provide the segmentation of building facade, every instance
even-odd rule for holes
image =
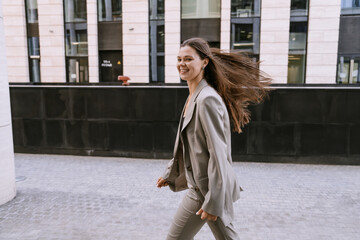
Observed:
[[[119,75],[128,75],[133,83],[154,84],[172,84],[181,82],[175,67],[178,49],[181,42],[191,37],[203,37],[214,47],[219,47],[226,51],[240,51],[245,52],[256,61],[260,61],[260,68],[274,78],[274,83],[283,84],[353,84],[360,83],[360,33],[360,0],[173,0],[71,0],[55,1],[33,0],[14,0],[3,2],[8,69],[8,79],[10,83],[91,83],[116,82]]]

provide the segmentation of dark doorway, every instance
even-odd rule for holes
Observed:
[[[123,75],[122,58],[122,51],[101,51],[99,52],[100,58],[100,64],[99,62],[100,68],[100,82],[116,82],[119,80],[117,80],[119,75]]]

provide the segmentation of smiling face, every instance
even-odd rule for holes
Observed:
[[[189,46],[184,46],[179,49],[179,51],[177,59],[177,68],[179,72],[181,79],[188,81],[197,81],[199,82],[202,78],[203,80],[204,70],[201,69],[206,66],[208,61],[208,59],[201,59],[199,55],[197,53],[195,49]]]

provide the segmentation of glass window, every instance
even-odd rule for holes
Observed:
[[[308,0],[291,0],[291,16],[307,16],[308,14]]]
[[[64,8],[65,22],[85,22],[87,21],[87,17],[86,0],[64,0]]]
[[[65,34],[66,44],[66,56],[83,56],[88,54],[87,30],[87,28],[86,23],[66,23],[65,26],[66,30]]]
[[[307,22],[290,22],[289,45],[288,68],[288,84],[300,84],[305,83],[306,55],[307,31]]]
[[[307,55],[295,55],[289,54],[288,59],[288,83],[291,84],[299,84],[304,83],[305,75],[305,56]]]
[[[88,61],[87,57],[82,57],[84,58],[67,58],[67,70],[68,82],[75,83],[89,82],[88,81]]]
[[[29,64],[29,68],[30,82],[40,82],[40,50],[39,37],[38,14],[38,9],[37,0],[27,0],[25,1],[27,28],[27,40],[28,46]]]
[[[304,55],[305,53],[307,39],[306,34],[307,36],[307,22],[291,22],[290,25],[289,44],[289,50],[292,51],[297,51],[304,50],[303,53]]]
[[[38,11],[37,0],[26,0],[26,7],[27,23],[38,23]]]
[[[348,57],[344,56],[340,56],[339,58],[338,67],[337,79],[337,83],[349,84],[353,84],[360,83],[360,73],[359,75],[360,69],[360,56],[354,56]]]
[[[108,21],[118,21],[122,20],[122,1],[120,0],[98,0],[98,16],[99,22]]]
[[[252,17],[259,17],[260,15],[260,0],[232,0],[231,3],[231,16],[234,17],[238,18],[245,17],[245,18]]]
[[[360,0],[342,0],[341,3],[341,14],[343,15],[347,15],[360,14]]]
[[[252,51],[253,45],[254,47],[253,36],[253,24],[234,24],[234,35],[233,33],[234,40],[233,45],[233,49],[239,49],[248,50]]]
[[[160,19],[164,19],[164,15],[165,9],[164,4],[164,0],[150,0],[149,6],[150,8],[150,20]]]
[[[182,14],[182,19],[189,19],[210,18],[220,18],[220,0],[182,0],[182,8],[181,6]]]

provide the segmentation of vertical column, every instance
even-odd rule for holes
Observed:
[[[178,72],[176,68],[177,55],[179,50],[180,45],[181,29],[181,0],[167,0],[165,4],[165,83],[180,83],[180,80]]]
[[[2,11],[2,0],[0,0],[0,68],[0,157],[0,205],[4,204],[14,198],[16,194],[14,161],[13,146],[12,131],[11,118],[10,105],[9,88],[7,76],[6,54],[5,47],[4,22],[4,19]]]
[[[89,82],[99,82],[99,69],[98,62],[99,64],[98,49],[98,33],[97,6],[97,0],[87,0],[87,20],[88,42],[88,53],[89,75]]]
[[[40,64],[41,78],[41,82],[66,82],[65,58],[64,39],[64,30],[63,7],[63,1],[56,1],[38,0],[38,8],[39,30],[40,48],[41,59]]]
[[[229,51],[230,49],[230,42],[231,28],[230,30],[231,24],[231,0],[221,0],[221,34],[220,39],[221,43],[220,48],[223,50]]]
[[[308,46],[307,54],[306,79],[306,83],[336,83],[336,69],[338,49],[339,29],[340,22],[341,0],[330,0],[326,1],[318,0],[310,0],[309,15]]]
[[[149,83],[149,25],[148,21],[149,17],[148,0],[123,0],[122,4],[123,10],[123,69],[124,75],[130,77],[132,83]]]
[[[290,16],[290,5],[291,1],[287,0],[263,0],[261,8],[261,19],[260,42],[260,69],[270,75],[274,79],[273,83],[287,83],[288,59]]]
[[[8,73],[8,82],[30,82],[29,71],[28,53],[27,42],[26,17],[25,12],[25,4],[24,0],[12,0],[10,1],[3,1],[3,7],[4,11],[3,16],[4,17],[3,21],[5,29],[5,37],[7,53]]]

